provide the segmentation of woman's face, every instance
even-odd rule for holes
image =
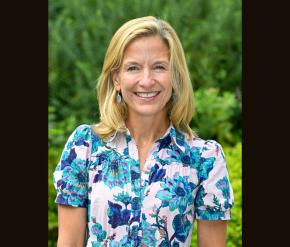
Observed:
[[[118,72],[114,72],[112,73],[114,84],[117,90],[122,92],[122,97],[127,104],[129,109],[129,118],[133,115],[152,116],[159,114],[166,114],[166,110],[165,106],[172,94],[172,88],[170,80],[169,63],[169,51],[167,45],[161,39],[159,36],[151,36],[147,37],[141,37],[134,40],[127,46],[124,52],[123,61]]]

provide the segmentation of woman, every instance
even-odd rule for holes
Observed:
[[[93,126],[82,125],[75,130],[69,138],[54,174],[54,182],[58,193],[56,201],[59,205],[59,231],[58,246],[84,246],[86,231],[87,237],[85,246],[189,246],[195,218],[198,225],[198,246],[225,246],[227,220],[231,218],[231,208],[233,204],[233,192],[229,182],[226,164],[221,146],[214,141],[205,141],[196,137],[189,127],[194,111],[193,91],[181,44],[175,32],[167,22],[151,17],[145,17],[132,20],[124,24],[115,34],[111,41],[105,59],[102,73],[97,85],[101,122]]]

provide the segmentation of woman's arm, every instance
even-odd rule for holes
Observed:
[[[87,208],[76,207],[58,204],[58,215],[59,233],[57,247],[83,247],[85,243],[85,239],[87,219]]]
[[[198,247],[224,247],[226,246],[227,226],[227,220],[197,220],[197,243]]]

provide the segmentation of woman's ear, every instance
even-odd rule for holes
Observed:
[[[120,82],[119,78],[118,73],[117,71],[111,71],[111,74],[114,85],[117,91],[120,91],[121,89]]]

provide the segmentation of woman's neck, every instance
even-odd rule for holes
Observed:
[[[126,126],[129,130],[132,137],[135,141],[139,148],[140,147],[146,146],[148,145],[152,145],[154,142],[162,137],[170,126],[170,122],[166,116],[166,112],[165,114],[158,114],[155,116],[145,116],[135,115],[133,116],[129,114],[128,118],[126,121]]]

